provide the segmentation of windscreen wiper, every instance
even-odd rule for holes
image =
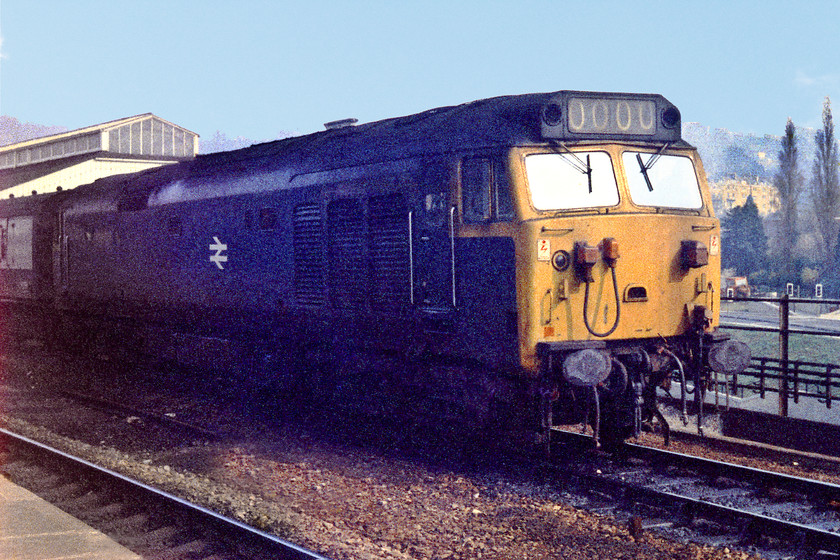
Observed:
[[[563,142],[556,142],[567,153],[572,156],[573,160],[571,159],[563,158],[563,161],[565,161],[571,165],[577,170],[583,174],[587,175],[588,187],[589,193],[592,193],[592,169],[591,165],[590,154],[587,154],[585,162],[574,152],[569,149]]]
[[[636,152],[636,158],[639,166],[648,188],[651,193],[654,190],[648,172],[658,160],[666,149],[669,147],[670,143],[665,143],[656,154],[653,154],[646,163],[642,161],[641,153]]]
[[[644,178],[647,185],[649,191],[652,192],[654,189],[648,173],[648,166],[653,158],[646,164],[642,161],[641,153],[636,153],[636,158],[642,174]]]

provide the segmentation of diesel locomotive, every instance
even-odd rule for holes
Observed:
[[[385,412],[415,407],[436,422],[457,414],[479,425],[524,430],[543,442],[555,424],[591,424],[595,437],[619,441],[640,431],[644,419],[657,414],[656,389],[676,377],[700,397],[712,371],[736,373],[749,362],[749,349],[719,332],[720,228],[712,209],[705,174],[696,150],[682,139],[679,109],[660,95],[564,91],[492,98],[366,124],[351,119],[329,123],[324,131],[215,154],[139,173],[105,178],[75,190],[0,201],[0,290],[9,318],[24,313],[38,317],[43,336],[88,345],[108,342],[190,365],[270,380],[264,399],[375,400]]]

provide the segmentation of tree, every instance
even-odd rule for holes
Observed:
[[[767,240],[759,212],[752,195],[749,195],[743,206],[735,206],[722,220],[722,229],[724,233],[722,239],[722,268],[734,268],[738,275],[747,276],[765,269],[767,265]]]
[[[779,170],[774,178],[774,185],[779,193],[780,205],[779,213],[780,217],[778,244],[778,259],[781,264],[780,271],[785,281],[793,281],[795,274],[795,268],[793,260],[793,251],[798,237],[797,222],[799,198],[802,191],[803,176],[799,168],[798,151],[794,125],[792,119],[788,118],[785,130],[785,135],[782,139],[782,149],[779,153]]]
[[[828,270],[834,268],[833,257],[837,240],[838,223],[835,219],[840,213],[840,180],[838,180],[838,154],[837,145],[834,135],[834,128],[830,100],[827,96],[824,101],[822,118],[823,124],[822,129],[817,131],[815,139],[816,145],[816,150],[811,187],[811,197],[814,207],[817,229],[822,242],[824,269]]]

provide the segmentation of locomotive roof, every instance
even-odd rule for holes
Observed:
[[[233,151],[200,155],[193,161],[178,167],[189,172],[199,172],[208,167],[214,169],[236,166],[237,162],[257,162],[261,160],[272,160],[284,165],[294,165],[298,173],[305,173],[319,170],[402,158],[425,154],[442,153],[472,147],[483,147],[542,143],[539,119],[540,110],[551,94],[529,94],[493,98],[452,106],[435,108],[416,114],[338,128],[259,144]]]
[[[192,160],[132,174],[107,177],[64,194],[72,198],[75,191],[82,197],[89,189],[104,190],[116,189],[125,194],[129,191],[151,195],[158,188],[163,188],[176,182],[210,177],[216,178],[282,170],[287,170],[289,177],[313,172],[462,150],[507,146],[527,146],[547,143],[541,133],[541,111],[559,92],[504,96],[475,101],[459,105],[436,108],[412,115],[387,119],[359,125],[346,126],[250,146],[238,150],[199,155]],[[191,188],[188,183],[181,188]]]

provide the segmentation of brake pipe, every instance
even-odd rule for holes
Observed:
[[[680,374],[681,390],[681,419],[684,425],[688,425],[687,408],[686,396],[687,392],[685,373],[681,360],[672,352],[666,348],[661,348],[661,352],[671,358],[677,365],[678,370]]]

